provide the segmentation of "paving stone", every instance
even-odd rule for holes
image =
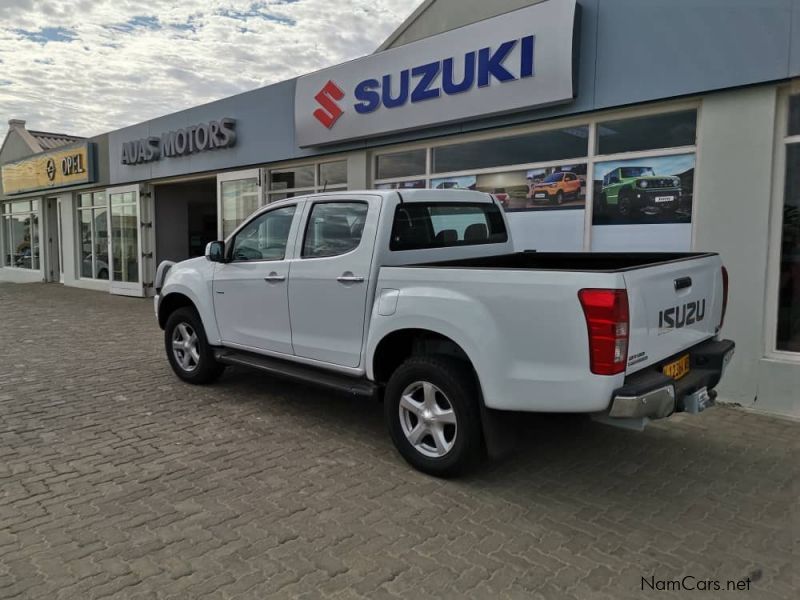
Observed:
[[[757,571],[751,590],[734,596],[770,599],[791,598],[796,586],[797,547],[791,525],[796,503],[800,425],[721,406],[696,417],[681,417],[657,423],[642,433],[614,430],[577,417],[519,416],[526,433],[515,454],[459,481],[438,481],[410,470],[394,451],[384,427],[380,405],[275,380],[246,370],[229,369],[217,384],[198,388],[181,383],[169,370],[151,302],[52,285],[0,285],[0,598],[183,600],[190,598],[540,598],[553,599],[640,598],[642,577],[738,580]],[[659,591],[658,597],[679,598],[680,594]]]

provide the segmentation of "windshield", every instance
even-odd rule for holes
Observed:
[[[632,167],[622,167],[621,170],[622,177],[625,178],[645,176],[655,176],[655,173],[652,167],[639,167],[636,166]]]
[[[545,183],[551,183],[561,181],[563,178],[563,173],[554,173],[549,175],[542,181]]]

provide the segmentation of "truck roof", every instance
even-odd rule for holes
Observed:
[[[493,198],[489,193],[460,189],[420,189],[398,190],[346,190],[312,193],[272,202],[259,208],[246,218],[247,220],[261,213],[308,198],[338,198],[347,199],[359,195],[381,196],[383,202],[397,202],[400,196],[403,202],[448,202],[493,203]]]
[[[355,190],[324,192],[309,194],[294,199],[309,197],[345,197],[355,195],[378,195],[385,199],[396,199],[398,194],[402,197],[403,202],[457,202],[492,203],[492,198],[488,193],[462,189],[418,189],[396,190]]]

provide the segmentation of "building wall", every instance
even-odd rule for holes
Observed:
[[[103,189],[108,186],[109,177],[108,154],[108,134],[102,134],[86,141],[95,144],[95,181],[84,185],[48,190],[41,190],[8,196],[3,194],[0,180],[0,202],[9,200],[35,198],[40,199],[39,232],[42,243],[42,268],[34,271],[0,267],[0,281],[19,282],[25,283],[43,281],[45,277],[44,268],[52,258],[45,255],[45,225],[46,219],[44,198],[57,197],[61,203],[61,259],[63,266],[63,277],[65,285],[101,290],[108,290],[108,282],[80,279],[76,268],[80,243],[77,231],[74,194],[82,191]],[[17,160],[31,155],[31,149],[15,131],[11,130],[0,154],[0,164]]]
[[[407,27],[402,27],[381,46],[379,50],[397,47],[449,30],[476,22],[541,2],[542,0],[493,0],[489,2],[485,0],[435,0],[427,5]]]
[[[792,35],[792,22],[800,19],[800,0],[737,0],[733,9],[730,0],[673,0],[669,2],[632,0],[579,0],[582,11],[579,45],[578,87],[576,99],[569,104],[427,128],[365,140],[359,139],[325,148],[297,148],[294,127],[294,97],[297,80],[289,80],[118,130],[109,134],[109,177],[112,184],[236,168],[383,145],[552,118],[747,85],[784,80],[800,74],[799,36]],[[223,117],[237,118],[237,146],[137,165],[121,165],[121,144]],[[499,0],[491,3],[472,0],[439,0],[431,4],[397,39],[394,45],[440,32],[533,3],[529,0]]]
[[[730,300],[723,334],[737,342],[736,358],[719,390],[722,398],[753,408],[800,417],[798,394],[800,387],[800,364],[766,358],[767,332],[775,324],[766,319],[765,291],[771,283],[767,281],[771,201],[773,189],[773,151],[775,140],[776,106],[776,86],[766,86],[710,95],[704,99],[699,120],[695,228],[695,249],[720,252],[730,274]]]

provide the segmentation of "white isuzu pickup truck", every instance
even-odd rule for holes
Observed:
[[[183,381],[198,384],[214,381],[227,365],[238,365],[382,400],[389,432],[400,454],[415,468],[441,477],[464,472],[485,449],[494,455],[504,439],[497,426],[502,411],[589,413],[605,422],[634,428],[681,411],[698,412],[714,402],[715,388],[732,356],[735,343],[719,338],[727,301],[727,274],[718,255],[711,253],[564,253],[514,252],[503,209],[492,195],[463,190],[413,190],[321,193],[270,204],[251,215],[226,240],[209,243],[204,257],[158,265],[155,307],[171,368]]]

